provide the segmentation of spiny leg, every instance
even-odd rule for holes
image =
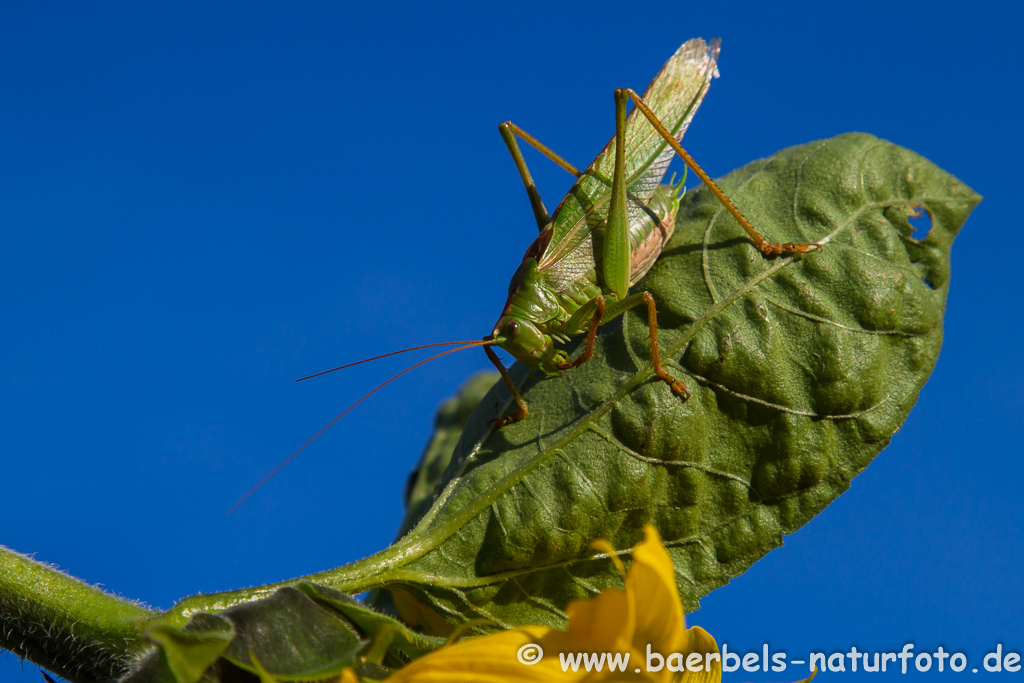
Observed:
[[[559,365],[559,370],[568,370],[579,366],[591,358],[593,354],[594,341],[596,337],[597,329],[600,324],[605,308],[605,297],[599,295],[596,299],[595,312],[592,318],[586,339],[584,352],[574,362]]]
[[[691,395],[682,382],[668,373],[662,365],[657,338],[657,315],[654,297],[648,292],[643,292],[643,297],[648,309],[648,323],[650,338],[650,344],[653,368],[658,377],[668,383],[673,393],[687,400]]]
[[[560,156],[555,153],[532,136],[510,121],[506,121],[499,125],[499,131],[511,154],[525,186],[540,230],[544,229],[550,221],[550,217],[542,201],[516,140],[516,135],[555,163],[576,177],[580,176],[581,172]]]
[[[627,95],[672,148],[695,173],[727,210],[740,224],[754,242],[757,248],[766,256],[790,253],[807,253],[812,250],[822,251],[822,245],[818,243],[769,243],[747,220],[716,184],[684,149],[637,93],[631,89],[616,89],[616,102],[619,107],[620,98],[624,108]]]
[[[660,379],[668,383],[673,392],[685,400],[691,396],[682,381],[675,378],[666,371],[661,361],[657,335],[657,314],[654,297],[647,291],[632,294],[622,300],[610,299],[603,310],[603,322],[608,322],[643,303],[647,305],[649,336],[653,370]]]
[[[485,346],[484,350],[492,364],[497,368],[517,405],[519,410],[507,416],[492,419],[488,421],[488,426],[496,425],[499,428],[522,419],[528,414],[528,410],[527,405],[508,373],[495,352],[489,346]]]

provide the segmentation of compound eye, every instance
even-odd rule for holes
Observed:
[[[517,321],[513,320],[506,324],[505,329],[507,336],[511,337],[515,337],[519,333],[520,327]]]

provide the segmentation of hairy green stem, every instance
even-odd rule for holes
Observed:
[[[109,682],[123,675],[145,646],[143,635],[147,622],[158,614],[136,604],[103,592],[49,566],[0,546],[0,646],[75,683]]]

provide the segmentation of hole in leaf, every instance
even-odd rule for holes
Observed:
[[[917,241],[924,240],[928,235],[932,227],[932,218],[929,212],[923,207],[917,206],[912,214],[908,215],[907,219],[913,230],[911,238]]]

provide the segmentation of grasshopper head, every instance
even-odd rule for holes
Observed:
[[[492,337],[505,339],[499,345],[518,360],[530,366],[538,368],[550,375],[557,375],[561,372],[559,366],[568,362],[564,352],[555,349],[551,336],[543,333],[533,322],[525,318],[510,314],[505,314],[497,322],[492,332]]]

